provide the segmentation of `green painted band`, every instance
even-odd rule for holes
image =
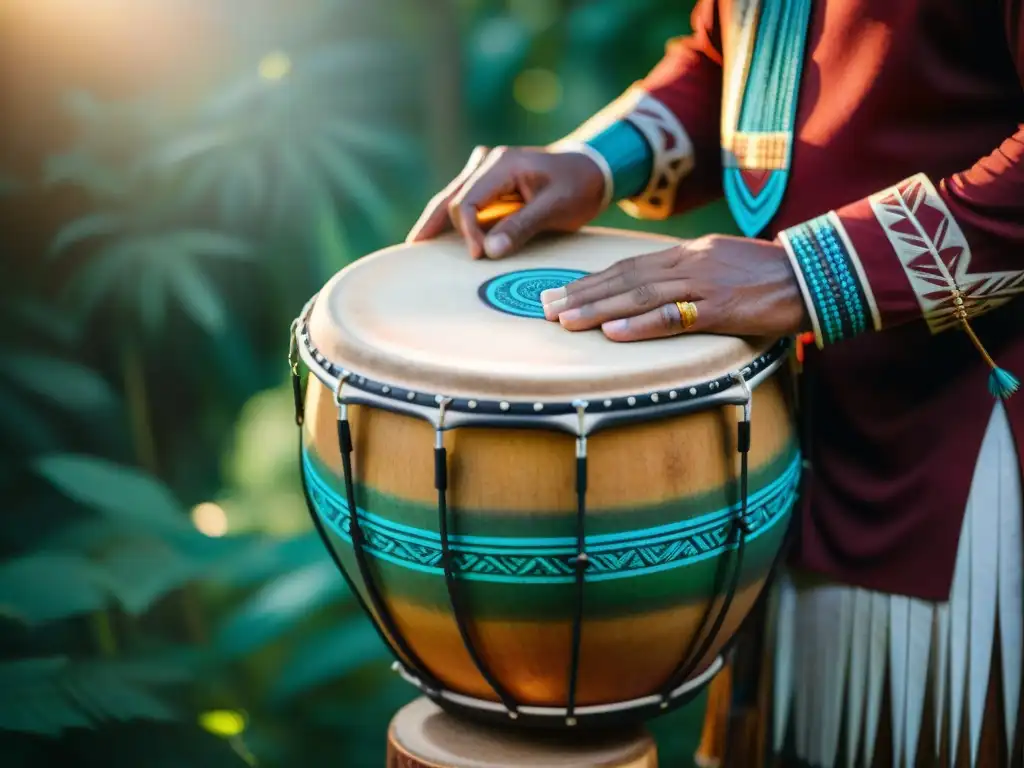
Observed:
[[[616,541],[637,531],[670,533],[682,521],[718,515],[726,508],[735,509],[739,498],[739,484],[734,480],[713,489],[659,503],[597,509],[590,502],[586,524],[588,543],[599,544],[605,541]],[[573,509],[530,511],[519,509],[474,509],[461,506],[456,495],[448,499],[456,541],[472,544],[478,540],[485,546],[496,539],[528,546],[536,539],[543,539],[545,544],[575,545],[575,515]],[[407,531],[415,537],[422,531],[437,537],[438,524],[436,504],[403,498],[357,483],[354,490],[360,512],[373,513],[368,519],[400,532]],[[799,460],[799,448],[794,440],[759,466],[750,466],[748,481],[750,492],[753,496],[786,474]],[[318,483],[344,504],[345,491],[342,479],[317,456],[313,447],[308,446],[305,455],[306,466],[311,467]],[[573,481],[570,474],[565,480],[570,486]]]
[[[667,525],[586,537],[586,549],[590,563],[586,576],[588,583],[628,578],[681,568],[717,558],[736,547],[729,534],[740,508],[737,502],[728,506]],[[451,536],[450,541],[458,577],[463,580],[518,584],[568,584],[576,578],[571,559],[576,553],[574,541],[561,537]],[[357,515],[366,540],[365,550],[375,558],[413,571],[443,577],[440,537],[436,531],[399,524],[360,506]],[[746,518],[748,525],[747,543],[754,541],[787,519],[795,501],[801,468],[799,453],[794,454],[782,474],[750,493]],[[307,486],[316,512],[336,536],[351,546],[351,520],[346,499],[329,484],[306,454],[303,458]]]

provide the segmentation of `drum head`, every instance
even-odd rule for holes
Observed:
[[[398,386],[455,396],[549,400],[595,399],[669,388],[707,380],[741,369],[771,347],[773,340],[745,340],[727,336],[695,335],[634,343],[614,343],[598,330],[572,333],[543,318],[539,292],[603,269],[623,258],[664,249],[679,241],[670,238],[590,227],[572,235],[544,237],[515,256],[501,260],[470,260],[463,241],[452,234],[430,242],[392,247],[361,259],[336,275],[318,296],[309,321],[311,342],[329,361],[356,374]]]
[[[412,758],[419,764],[449,768],[596,768],[653,768],[656,764],[656,748],[653,739],[643,730],[635,730],[626,734],[580,737],[570,733],[524,733],[479,725],[448,714],[426,698],[420,698],[403,708],[392,720],[389,736],[394,749]]]

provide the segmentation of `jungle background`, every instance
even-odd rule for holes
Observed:
[[[656,63],[668,38],[689,31],[689,0],[5,0],[0,5],[0,635],[0,762],[5,768],[66,766],[227,768],[236,765],[373,768],[382,764],[387,720],[414,692],[388,670],[388,657],[311,529],[298,483],[294,421],[285,360],[289,324],[307,298],[341,267],[364,254],[401,240],[428,197],[456,173],[475,144],[545,143],[572,129]],[[701,702],[654,723],[664,766],[689,766],[703,710]],[[651,228],[683,235],[730,228],[721,206]],[[639,224],[612,210],[600,222],[628,228]]]

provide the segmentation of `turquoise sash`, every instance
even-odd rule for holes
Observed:
[[[789,175],[799,88],[813,0],[732,0],[730,21],[724,31],[725,61],[722,124],[722,143],[725,197],[736,222],[746,236],[753,237],[761,233],[776,213],[783,199]]]

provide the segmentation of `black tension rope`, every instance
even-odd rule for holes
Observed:
[[[697,666],[717,640],[734,599],[741,577],[746,537],[751,532],[748,518],[749,454],[751,443],[751,407],[752,393],[741,373],[735,373],[734,378],[743,389],[746,397],[743,407],[743,417],[737,424],[737,447],[740,455],[739,502],[737,514],[730,519],[726,540],[728,546],[735,550],[735,563],[719,612],[708,628],[708,623],[713,611],[714,599],[708,604],[697,631],[691,640],[686,652],[664,686],[661,694],[663,710],[668,707],[672,692],[687,681],[697,670]],[[717,595],[721,586],[720,580],[724,577],[729,558],[723,558],[715,583],[713,593]]]
[[[438,525],[442,551],[442,562],[446,586],[453,615],[461,638],[468,654],[482,677],[502,703],[511,719],[518,719],[518,705],[512,696],[500,683],[476,648],[467,619],[464,597],[461,593],[455,571],[456,558],[451,548],[449,532],[447,493],[448,485],[448,472],[447,451],[443,442],[445,410],[449,400],[441,399],[438,424],[435,434],[434,457],[434,481],[438,502]]]

